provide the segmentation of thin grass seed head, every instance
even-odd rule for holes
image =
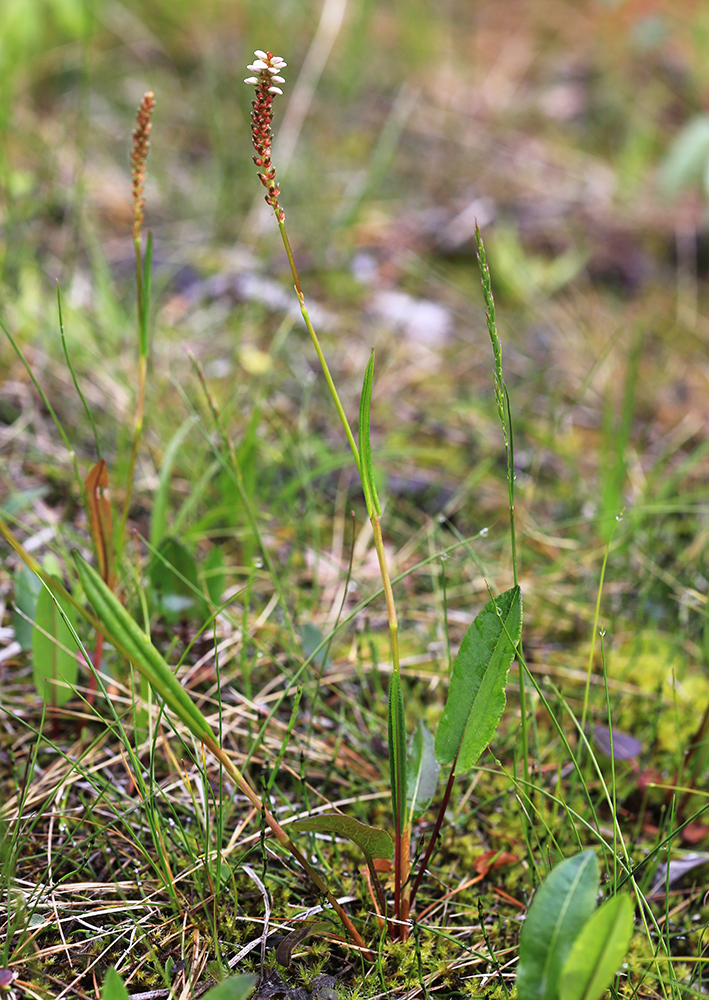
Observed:
[[[152,126],[151,117],[155,105],[154,92],[148,91],[144,96],[138,109],[136,117],[136,127],[133,132],[133,142],[130,159],[131,164],[133,206],[133,235],[135,241],[139,241],[144,217],[143,211],[145,200],[143,193],[146,176],[146,161],[150,145],[149,137]]]
[[[256,100],[252,102],[252,141],[256,155],[252,158],[259,169],[258,177],[268,192],[264,199],[275,211],[278,221],[282,223],[286,217],[279,205],[278,198],[280,191],[275,178],[275,169],[271,162],[273,105],[274,97],[283,93],[278,85],[286,82],[280,74],[287,64],[282,58],[261,50],[255,50],[256,61],[246,67],[254,75],[246,78],[244,83],[256,86]]]

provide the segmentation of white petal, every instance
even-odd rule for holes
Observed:
[[[244,83],[251,85],[256,85],[260,82],[258,78],[256,77],[250,77],[244,79]]]
[[[262,60],[266,60],[267,58],[267,53],[262,50],[256,50],[255,49],[254,54],[258,59]]]
[[[278,87],[273,86],[268,88],[268,92],[274,94],[278,95],[282,95],[283,91]]]
[[[264,70],[268,68],[267,64],[260,60],[256,60],[254,63],[247,66],[247,69],[256,72]]]
[[[284,78],[280,76],[275,75],[273,76],[272,77],[272,83],[284,83],[286,82]]]

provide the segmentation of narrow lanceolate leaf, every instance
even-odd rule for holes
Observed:
[[[119,648],[148,680],[155,691],[198,739],[215,739],[208,723],[161,655],[99,575],[76,551],[74,557],[80,581],[104,629],[107,640]]]
[[[85,482],[85,492],[88,517],[95,554],[101,576],[111,587],[113,576],[113,558],[114,550],[111,506],[107,496],[109,481],[106,463],[102,458],[90,471]]]
[[[561,974],[573,945],[594,910],[599,879],[597,859],[593,851],[585,851],[566,860],[555,867],[536,893],[525,920],[520,937],[517,979],[517,1000],[567,1000],[559,990]]]
[[[399,673],[396,669],[392,675],[389,691],[388,706],[388,740],[390,771],[392,806],[397,832],[405,830],[406,824],[405,812],[407,796],[406,739],[403,693]]]
[[[407,759],[407,809],[410,819],[416,818],[428,809],[435,793],[441,767],[435,757],[433,736],[420,720],[409,744]]]
[[[77,646],[70,628],[62,615],[56,599],[44,586],[38,596],[35,611],[32,645],[34,682],[39,695],[50,704],[60,707],[72,697],[72,687],[76,685],[78,674]],[[62,609],[72,626],[76,625],[75,611],[68,603],[62,602]]]
[[[370,519],[374,514],[381,515],[381,508],[375,486],[371,453],[370,422],[371,401],[374,366],[374,351],[372,350],[365,373],[360,401],[358,441],[361,475],[368,515]]]
[[[292,825],[294,829],[306,832],[334,833],[344,836],[351,840],[361,849],[368,861],[376,858],[391,859],[394,846],[391,837],[387,831],[363,824],[352,817],[340,814],[333,813],[319,815],[296,821]]]
[[[573,945],[561,973],[560,986],[560,1000],[599,1000],[609,986],[627,952],[633,929],[633,908],[629,895],[617,895],[606,901],[584,926]]]
[[[128,992],[124,983],[121,977],[112,966],[107,970],[101,994],[101,1000],[129,1000]]]
[[[471,768],[490,741],[497,727],[506,703],[505,691],[509,669],[521,636],[522,612],[521,589],[518,585],[490,601],[479,613],[466,633],[454,662],[448,697],[435,737],[435,756],[442,765],[456,761],[455,774],[462,774]]]

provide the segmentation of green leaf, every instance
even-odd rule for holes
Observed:
[[[407,759],[407,810],[411,821],[428,809],[435,793],[440,771],[440,767],[434,753],[434,738],[423,722],[420,720],[409,744]]]
[[[204,578],[208,595],[212,604],[216,606],[220,606],[225,583],[225,564],[222,549],[215,544],[211,549],[204,563],[203,570]]]
[[[77,645],[70,629],[62,615],[56,599],[48,589],[43,586],[37,598],[32,639],[33,671],[33,680],[40,697],[52,705],[61,706],[72,697],[71,687],[76,686],[78,674]],[[73,607],[64,601],[62,609],[72,626],[76,628],[76,619]],[[59,686],[56,682],[64,682],[67,686]]]
[[[301,629],[301,640],[303,651],[305,658],[309,659],[322,643],[324,637],[318,628],[311,623],[305,623]],[[314,665],[319,668],[328,666],[330,661],[327,644],[315,655],[313,661]]]
[[[393,852],[393,840],[387,831],[366,825],[349,816],[335,813],[327,813],[296,821],[292,825],[294,829],[305,832],[321,832],[338,834],[346,837],[354,842],[362,851],[368,860],[376,858],[391,859]]]
[[[199,418],[195,416],[189,416],[180,426],[169,441],[163,455],[163,460],[160,470],[158,486],[154,497],[151,515],[149,540],[153,548],[157,548],[163,540],[167,532],[167,516],[169,493],[174,465],[186,437],[195,425]]]
[[[700,114],[689,120],[679,132],[671,144],[659,168],[658,181],[661,192],[671,197],[675,197],[683,191],[700,184],[704,180],[706,185],[706,173],[709,162],[709,114]]]
[[[159,611],[168,623],[175,624],[188,615],[196,616],[202,621],[207,618],[208,613],[199,582],[196,564],[194,558],[182,544],[174,538],[168,537],[161,542],[149,568],[149,576],[157,598]]]
[[[388,742],[392,804],[392,810],[398,834],[406,828],[407,775],[406,754],[406,736],[403,694],[399,672],[395,670],[391,677],[388,700]]]
[[[32,648],[34,625],[37,601],[42,586],[40,578],[23,563],[19,563],[14,575],[14,599],[15,609],[13,613],[13,625],[16,639],[22,649],[26,651]]]
[[[527,914],[520,937],[517,979],[517,1000],[567,1000],[559,991],[561,972],[575,941],[594,910],[599,880],[598,865],[595,853],[589,850],[571,857],[555,867],[537,892]]]
[[[258,977],[254,975],[244,974],[233,976],[226,979],[202,995],[202,1000],[244,1000],[252,991],[256,983]]]
[[[494,735],[506,703],[505,691],[509,669],[521,636],[522,616],[521,590],[518,585],[487,603],[476,617],[464,637],[454,663],[448,697],[435,737],[435,755],[440,764],[455,762],[455,775],[462,774],[471,768]]]
[[[207,739],[214,743],[214,735],[209,724],[175,676],[165,660],[98,574],[77,551],[73,553],[79,578],[86,594],[105,630],[106,638],[134,663],[136,667],[148,680],[157,693],[198,739]]]
[[[112,966],[107,970],[101,994],[101,1000],[129,1000],[129,995],[121,977]]]
[[[374,351],[372,349],[365,373],[360,400],[358,443],[362,484],[364,492],[368,515],[371,519],[374,514],[381,515],[381,508],[378,497],[374,478],[371,451],[370,422],[371,401],[374,367]]]
[[[615,895],[603,904],[584,926],[573,945],[561,972],[560,993],[562,1000],[598,1000],[609,986],[628,949],[633,929],[633,908],[629,895]]]

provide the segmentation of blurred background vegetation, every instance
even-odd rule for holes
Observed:
[[[20,343],[82,456],[93,462],[91,437],[64,362],[55,309],[55,282],[62,288],[67,345],[107,449],[114,499],[119,499],[127,468],[135,376],[134,269],[128,156],[136,106],[148,88],[157,98],[148,168],[146,221],[155,237],[155,311],[146,435],[131,523],[147,536],[152,500],[169,441],[201,397],[183,343],[199,356],[237,440],[255,505],[269,510],[275,544],[300,553],[292,566],[310,616],[328,618],[336,573],[317,554],[330,540],[336,477],[348,460],[295,313],[285,259],[255,174],[249,137],[250,88],[242,82],[254,48],[267,48],[287,58],[285,96],[276,103],[275,161],[296,258],[350,413],[355,414],[361,376],[371,345],[378,353],[373,422],[379,466],[393,499],[387,528],[400,572],[435,545],[484,530],[482,557],[447,594],[464,617],[490,577],[507,586],[504,474],[473,238],[477,218],[488,243],[515,423],[519,528],[531,660],[584,665],[604,544],[615,534],[602,613],[613,624],[620,674],[643,656],[652,690],[667,671],[688,669],[693,678],[684,689],[685,730],[696,722],[696,693],[705,683],[704,609],[707,590],[706,478],[709,465],[706,314],[709,10],[702,2],[418,0],[276,0],[272,3],[75,0],[3,0],[0,10],[0,292],[3,321]],[[5,456],[0,487],[31,531],[79,516],[70,461],[8,343],[2,341],[0,409]],[[240,525],[240,516],[209,466],[209,449],[193,435],[170,455],[173,505],[166,527],[200,544]],[[238,558],[247,566],[255,551],[245,535]]]

